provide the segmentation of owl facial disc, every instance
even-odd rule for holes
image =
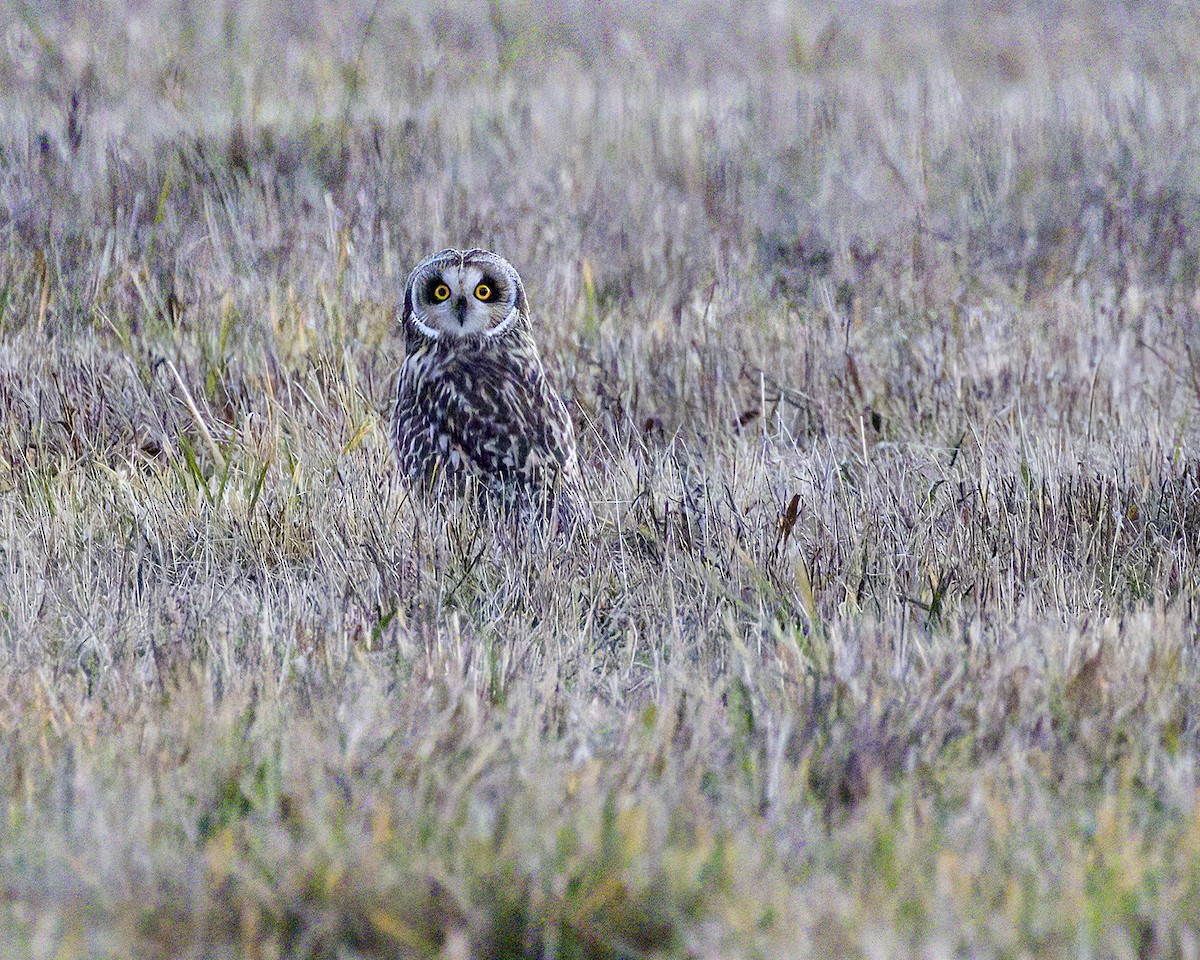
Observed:
[[[490,263],[460,256],[433,258],[416,271],[409,281],[411,311],[409,317],[414,327],[424,336],[434,339],[470,337],[475,336],[489,338],[500,336],[514,324],[519,316],[518,283]]]

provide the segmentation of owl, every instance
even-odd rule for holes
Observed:
[[[400,468],[411,484],[426,493],[447,488],[461,494],[467,486],[485,492],[493,500],[549,505],[571,501],[579,476],[573,425],[562,399],[548,382],[532,331],[527,300],[519,273],[506,259],[487,251],[446,249],[425,259],[408,275],[400,318],[408,351],[398,376],[391,440]]]

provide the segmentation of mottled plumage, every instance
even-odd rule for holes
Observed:
[[[412,271],[406,283],[401,318],[408,352],[399,373],[391,439],[401,469],[412,485],[428,491],[446,485],[460,493],[471,481],[505,500],[547,504],[568,500],[578,477],[573,426],[564,404],[547,380],[531,328],[526,298],[518,273],[505,259],[486,251],[447,249],[425,260]]]

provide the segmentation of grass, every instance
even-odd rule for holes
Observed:
[[[0,56],[0,954],[16,957],[1192,957],[1200,940],[1197,621],[1200,596],[1200,212],[1197,25],[1187,12],[1118,4],[861,7],[849,16],[814,3],[732,13],[721,6],[494,2],[476,7],[151,3],[62,12],[17,5]],[[495,248],[522,270],[548,367],[575,415],[597,529],[568,536],[494,526],[464,509],[429,513],[395,480],[385,437],[388,403],[403,347],[393,311],[408,267],[449,244]]]

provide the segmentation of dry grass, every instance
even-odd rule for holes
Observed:
[[[1200,674],[1196,660],[1200,559],[1200,24],[1186,8],[1070,4],[868,7],[840,20],[820,5],[750,9],[501,1],[478,5],[208,4],[154,1],[11,10],[0,60],[0,952],[11,957],[1195,957],[1200,950]],[[428,251],[450,244],[491,246],[523,270],[549,366],[575,412],[599,528],[567,538],[425,513],[393,479],[383,424],[401,348],[392,311],[405,270]]]

